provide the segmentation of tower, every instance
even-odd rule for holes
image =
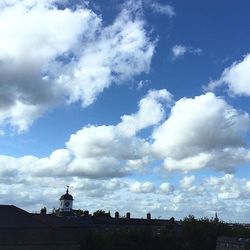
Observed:
[[[66,214],[70,214],[72,212],[73,202],[73,196],[69,194],[68,189],[69,188],[67,185],[67,189],[65,194],[61,196],[60,200],[59,198],[60,203],[60,207],[59,209],[60,213]]]
[[[219,219],[216,211],[214,221],[216,223],[220,222],[219,221]]]

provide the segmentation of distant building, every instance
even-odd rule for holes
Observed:
[[[218,237],[217,242],[216,250],[249,250],[250,248],[250,238],[246,238],[228,237]]]

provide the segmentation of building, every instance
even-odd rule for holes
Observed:
[[[56,228],[51,224],[47,222],[41,220],[32,214],[25,211],[15,206],[11,205],[0,205],[0,250],[34,250],[32,249],[40,250],[80,250],[80,245],[75,241],[66,240],[58,235]]]
[[[79,250],[88,232],[102,233],[107,232],[131,232],[146,231],[155,236],[159,235],[167,230],[170,232],[176,230],[177,224],[174,219],[168,220],[160,219],[151,219],[150,213],[147,214],[147,218],[143,219],[131,218],[130,213],[126,213],[126,217],[120,217],[117,211],[114,218],[110,214],[100,210],[92,215],[87,210],[79,214],[78,211],[73,209],[73,196],[69,194],[68,187],[66,193],[59,198],[59,209],[54,213],[47,213],[46,208],[42,208],[40,213],[30,213],[15,206],[11,205],[0,205],[0,250],[34,250]]]
[[[69,194],[68,188],[69,188],[67,185],[67,189],[65,194],[61,196],[60,200],[59,198],[60,204],[59,210],[60,214],[61,215],[70,216],[72,214],[73,204],[73,196]]]
[[[217,241],[216,250],[250,250],[250,238],[246,238],[228,237],[218,237]]]

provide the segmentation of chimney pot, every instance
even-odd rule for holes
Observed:
[[[150,220],[151,220],[151,214],[149,213],[147,213],[147,219]]]
[[[119,219],[119,212],[116,211],[115,214],[115,219]]]

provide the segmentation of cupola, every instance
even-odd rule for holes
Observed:
[[[67,189],[65,194],[61,196],[60,200],[59,198],[60,204],[60,209],[59,207],[60,212],[67,213],[68,213],[72,212],[73,204],[73,196],[69,194],[69,192],[68,188],[69,188],[67,185]]]

